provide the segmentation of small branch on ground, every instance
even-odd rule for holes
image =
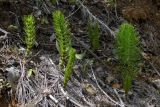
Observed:
[[[85,6],[83,4],[80,0],[76,0],[82,7],[83,9],[84,7],[85,11],[89,16],[90,17],[94,20],[96,21],[107,29],[114,38],[116,37],[114,31],[113,31],[102,21],[92,14],[89,9]]]
[[[160,78],[160,73],[155,67],[153,64],[154,63],[149,62],[150,66],[151,65],[154,70],[158,75]]]
[[[107,98],[108,99],[109,99],[111,104],[118,105],[121,107],[125,107],[124,103],[120,103],[111,98],[100,86],[101,85],[99,85],[93,70],[92,66],[91,65],[91,70],[93,75],[93,79],[94,78],[97,85],[100,90]]]
[[[2,36],[0,36],[0,41],[2,38],[2,40],[6,38],[8,37],[6,36],[10,33],[6,31],[1,28],[0,27],[0,31],[5,34]]]

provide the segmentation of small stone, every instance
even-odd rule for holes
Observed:
[[[7,73],[6,74],[7,80],[12,84],[13,82],[13,84],[17,82],[20,76],[20,72],[19,69],[18,69],[15,67],[8,67],[10,68],[6,68]]]
[[[50,42],[53,42],[56,38],[55,34],[53,32],[52,35],[50,37]]]
[[[82,84],[82,86],[85,92],[90,95],[93,96],[95,96],[97,92],[95,87],[91,84],[87,83],[83,83],[85,84]]]
[[[152,81],[157,87],[159,90],[160,88],[160,79],[159,79]]]

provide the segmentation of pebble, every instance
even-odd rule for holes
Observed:
[[[159,79],[152,81],[157,87],[159,90],[160,88],[160,79]]]

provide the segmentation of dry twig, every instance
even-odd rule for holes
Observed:
[[[0,31],[5,34],[2,36],[0,34],[0,40],[2,40],[6,39],[8,34],[10,33],[6,31],[1,28],[0,27]]]
[[[154,70],[158,75],[160,78],[160,73],[155,67],[153,64],[154,63],[149,62],[150,66],[151,65]]]
[[[96,21],[107,29],[114,38],[115,38],[115,33],[102,21],[92,14],[89,9],[85,6],[83,4],[80,0],[76,0],[82,7],[85,11],[83,11],[87,13],[85,14],[88,14],[90,18],[91,18]]]
[[[118,105],[121,107],[125,107],[124,103],[121,102],[121,103],[118,102],[113,99],[105,92],[104,91],[99,85],[95,75],[93,71],[93,69],[91,65],[91,70],[96,83],[101,92],[108,98],[106,99],[109,99],[111,104]]]

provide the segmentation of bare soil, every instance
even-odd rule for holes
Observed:
[[[109,26],[113,31],[117,31],[120,24],[127,21],[133,24],[136,28],[139,33],[141,41],[142,57],[142,64],[140,73],[133,83],[133,86],[129,95],[123,97],[124,93],[120,93],[122,100],[130,107],[147,107],[151,106],[156,107],[160,107],[160,88],[153,81],[160,79],[160,75],[156,74],[160,72],[160,29],[159,31],[160,23],[160,0],[117,0],[115,5],[108,5],[105,0],[96,0],[99,2],[95,2],[92,0],[86,0],[83,4],[88,7],[88,8],[92,14]],[[89,41],[87,37],[87,24],[86,17],[78,6],[73,3],[64,2],[65,0],[59,1],[59,5],[54,5],[48,0],[44,0],[42,4],[37,2],[34,0],[23,0],[19,1],[0,1],[0,28],[4,29],[10,33],[7,40],[0,43],[0,48],[5,45],[5,50],[1,51],[0,60],[0,69],[2,69],[2,76],[5,68],[11,66],[21,66],[15,64],[19,63],[18,57],[23,58],[23,54],[16,51],[21,47],[25,47],[24,41],[23,20],[22,20],[24,15],[33,14],[36,19],[37,41],[38,45],[33,47],[31,60],[33,63],[29,62],[26,66],[29,68],[35,67],[34,63],[40,63],[40,56],[45,55],[54,55],[54,60],[57,65],[58,59],[58,53],[56,49],[55,40],[51,41],[51,36],[54,31],[52,23],[52,11],[58,9],[62,10],[66,17],[69,16],[68,19],[70,23],[71,31],[75,37],[82,41],[89,46]],[[97,63],[94,64],[95,73],[102,88],[105,92],[110,93],[109,88],[115,88],[122,91],[122,81],[120,76],[118,72],[118,63],[115,57],[114,52],[114,38],[106,29],[101,26],[101,35],[100,39],[101,45],[99,51],[93,52],[101,61],[96,58],[88,51],[87,54],[86,59],[91,59],[96,61]],[[2,95],[0,97],[0,107],[5,107],[16,106],[16,98],[10,101],[6,98],[10,88],[6,87],[4,89],[0,89]],[[88,80],[89,76],[80,75],[79,72],[83,74],[82,67],[73,74],[76,79],[81,83],[87,78]],[[73,40],[73,45],[79,53],[86,51],[84,47],[75,40]],[[77,66],[84,66],[87,62],[83,61],[81,62],[76,62]],[[103,102],[99,103],[99,107],[107,107],[108,105]],[[75,11],[74,15],[68,16]],[[3,35],[0,31],[0,36]],[[89,68],[85,68],[89,71]],[[115,96],[111,96],[116,99]],[[16,49],[13,47],[17,47]],[[100,62],[103,61],[104,63]]]

